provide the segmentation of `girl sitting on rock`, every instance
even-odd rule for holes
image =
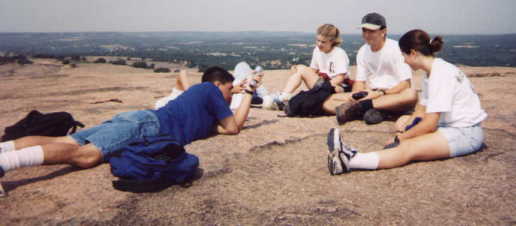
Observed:
[[[364,153],[358,152],[343,142],[338,129],[331,129],[328,135],[328,145],[329,149],[328,166],[332,175],[348,172],[353,169],[367,169],[372,170],[399,167],[414,161],[426,161],[460,156],[470,154],[481,149],[484,139],[481,123],[487,116],[486,112],[482,109],[479,98],[467,76],[455,66],[440,58],[436,58],[434,54],[442,49],[443,41],[439,35],[431,40],[428,34],[421,30],[412,30],[402,36],[399,43],[405,62],[410,65],[413,70],[423,70],[427,74],[422,83],[422,95],[413,115],[408,119],[397,123],[399,129],[392,143],[386,146],[386,150]]]

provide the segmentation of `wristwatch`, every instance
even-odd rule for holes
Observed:
[[[377,88],[373,89],[373,91],[378,91],[382,93],[382,95],[386,95],[386,91],[383,89],[375,89]]]
[[[249,89],[244,89],[245,93],[252,95],[254,95],[254,91],[248,90]]]

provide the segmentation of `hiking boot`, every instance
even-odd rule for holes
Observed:
[[[363,116],[363,120],[364,120],[366,124],[370,125],[375,124],[377,124],[383,121],[384,120],[384,116],[383,113],[378,110],[373,108],[374,109],[371,109],[367,110]]]
[[[327,138],[327,143],[329,152],[328,157],[328,168],[331,175],[336,175],[348,172],[350,171],[349,160],[356,154],[356,150],[355,150],[348,146],[343,143],[341,138],[339,128],[332,128],[329,132]]]
[[[336,115],[338,124],[341,125],[347,122],[347,121],[351,121],[357,119],[358,119],[363,115],[363,111],[359,103],[353,104],[348,102],[340,105],[336,108]]]

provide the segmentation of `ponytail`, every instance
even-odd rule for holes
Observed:
[[[434,54],[442,49],[444,43],[442,37],[438,36],[434,37],[431,41],[429,36],[426,32],[422,30],[416,29],[417,30],[412,30],[406,33],[400,38],[399,43],[400,48],[403,53],[409,54],[412,49],[417,51],[426,56],[434,56]]]
[[[443,40],[441,36],[436,36],[430,41],[429,46],[430,49],[432,53],[433,56],[434,54],[434,53],[438,52],[442,49],[443,45]]]

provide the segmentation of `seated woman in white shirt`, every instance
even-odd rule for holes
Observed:
[[[481,108],[480,100],[471,83],[464,73],[454,65],[434,56],[442,47],[443,43],[442,38],[438,36],[431,40],[428,34],[421,30],[412,30],[401,37],[399,44],[405,61],[412,69],[417,70],[421,69],[428,74],[422,82],[422,95],[414,113],[408,120],[404,119],[402,123],[398,123],[400,130],[396,135],[393,142],[386,146],[386,150],[365,153],[361,153],[350,147],[343,142],[338,129],[331,129],[328,135],[328,144],[329,148],[328,165],[331,175],[347,172],[353,169],[367,169],[372,170],[399,167],[414,161],[426,161],[460,156],[470,154],[481,149],[484,139],[483,130],[480,124],[487,116],[486,112]]]
[[[319,79],[329,80],[337,93],[344,92],[346,85],[345,80],[348,79],[348,75],[349,59],[346,52],[339,46],[342,42],[339,29],[331,24],[324,24],[317,28],[316,42],[316,46],[313,51],[310,67],[302,65],[297,65],[295,68],[295,73],[290,76],[282,92],[273,97],[274,101],[274,104],[264,99],[264,108],[274,109],[279,107],[277,105],[289,100],[300,85],[303,84],[309,89],[313,88],[316,83]]]

